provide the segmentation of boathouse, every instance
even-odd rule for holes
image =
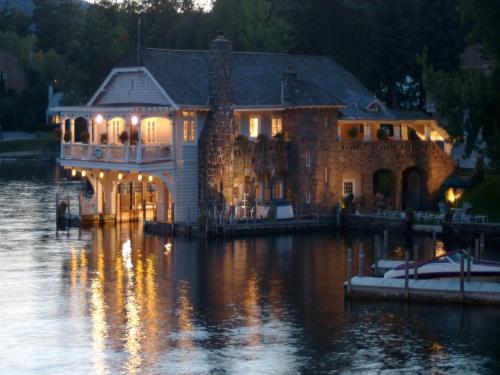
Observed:
[[[435,120],[422,113],[389,110],[349,72],[328,57],[232,51],[232,43],[220,34],[212,42],[208,51],[141,49],[139,62],[136,56],[114,68],[85,105],[51,108],[50,112],[59,120],[62,132],[60,164],[74,175],[84,176],[92,186],[93,194],[82,196],[81,214],[93,220],[120,221],[146,219],[167,223],[196,223],[215,212],[215,207],[233,207],[233,213],[241,216],[256,215],[255,206],[260,202],[287,201],[299,212],[330,212],[333,206],[348,195],[354,196],[358,210],[368,212],[378,207],[381,196],[386,207],[394,209],[418,209],[432,204],[438,196],[442,184],[455,169],[447,133]]]

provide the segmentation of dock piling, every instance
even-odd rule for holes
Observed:
[[[476,238],[475,241],[475,259],[478,261],[480,258],[480,253],[479,242],[479,238]]]
[[[409,297],[409,251],[405,251],[405,294],[407,301]]]
[[[379,258],[379,248],[378,250],[379,243],[378,238],[376,235],[374,238],[374,244],[373,249],[374,255],[373,253],[374,263],[374,272],[377,277],[379,273],[379,266],[378,268]]]
[[[480,238],[480,257],[482,257],[484,253],[485,243],[484,233],[481,233]]]
[[[460,296],[462,302],[464,299],[464,257],[463,253],[461,253],[460,262]]]
[[[469,283],[471,280],[471,256],[472,252],[471,251],[471,247],[467,248],[467,282]]]
[[[360,243],[359,251],[358,268],[358,276],[363,276],[364,264],[364,257],[365,259],[364,250],[364,244],[362,243]]]
[[[383,233],[383,246],[384,256],[388,250],[388,231],[386,228]]]
[[[350,248],[348,248],[347,253],[347,294],[348,298],[350,296],[351,288],[352,268],[352,249]]]
[[[418,245],[414,245],[414,260],[413,264],[414,274],[414,280],[417,280],[418,278],[418,269],[417,265],[418,261]]]
[[[433,230],[432,235],[432,256],[435,257],[436,257],[436,232],[437,231]]]

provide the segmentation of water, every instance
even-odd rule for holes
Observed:
[[[345,278],[345,253],[348,246],[357,247],[360,240],[366,241],[367,265],[371,262],[370,239],[363,234],[342,236],[328,233],[272,236],[211,242],[144,235],[137,225],[119,225],[57,233],[55,227],[55,193],[76,193],[79,184],[56,183],[59,171],[48,164],[3,163],[0,167],[0,372],[4,374],[261,374],[328,373],[390,373],[397,371],[408,373],[500,373],[500,308],[372,302],[344,303],[342,283]],[[405,240],[394,239],[391,245],[392,256],[402,256]],[[499,256],[490,250],[488,256]],[[415,239],[423,246],[423,239]]]

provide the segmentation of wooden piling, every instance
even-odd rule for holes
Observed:
[[[364,245],[365,244],[361,243],[359,248],[358,267],[358,276],[363,276],[364,264],[364,256],[365,258],[364,251]]]
[[[405,251],[405,294],[407,301],[409,297],[409,251]]]
[[[484,253],[485,243],[484,233],[483,232],[480,236],[480,253],[479,257],[481,258],[482,257]]]
[[[460,255],[460,297],[463,302],[464,299],[464,256],[462,252]]]
[[[350,248],[348,248],[347,253],[347,294],[348,298],[350,296],[351,288],[352,268],[352,249]]]
[[[378,236],[375,236],[374,239],[374,244],[373,248],[374,254],[373,259],[374,257],[374,272],[377,277],[379,273],[379,265],[378,267],[379,259],[379,245]]]
[[[388,250],[388,231],[386,228],[383,233],[383,249],[385,255]]]
[[[414,245],[414,261],[413,265],[414,273],[414,280],[417,280],[418,278],[418,269],[417,265],[418,261],[418,245]]]
[[[479,238],[476,238],[475,241],[475,258],[477,262],[480,258],[480,253],[479,242]]]
[[[436,257],[436,231],[433,231],[432,234],[432,254],[433,258]]]
[[[467,282],[471,282],[471,255],[472,253],[470,248],[471,247],[467,248]]]

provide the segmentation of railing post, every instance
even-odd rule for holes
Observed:
[[[479,261],[480,257],[479,246],[479,238],[476,238],[475,241],[475,257],[476,261]]]
[[[130,145],[127,144],[125,147],[125,159],[128,164],[130,157]]]
[[[418,278],[418,265],[417,267],[418,259],[418,245],[414,245],[414,280],[417,280]]]
[[[141,141],[139,141],[137,145],[136,154],[136,162],[138,163],[142,163],[142,152],[143,146]]]
[[[87,160],[91,160],[91,148],[90,144],[86,144],[86,156]]]
[[[105,145],[105,151],[106,155],[105,156],[106,162],[109,162],[110,160],[110,145]]]

